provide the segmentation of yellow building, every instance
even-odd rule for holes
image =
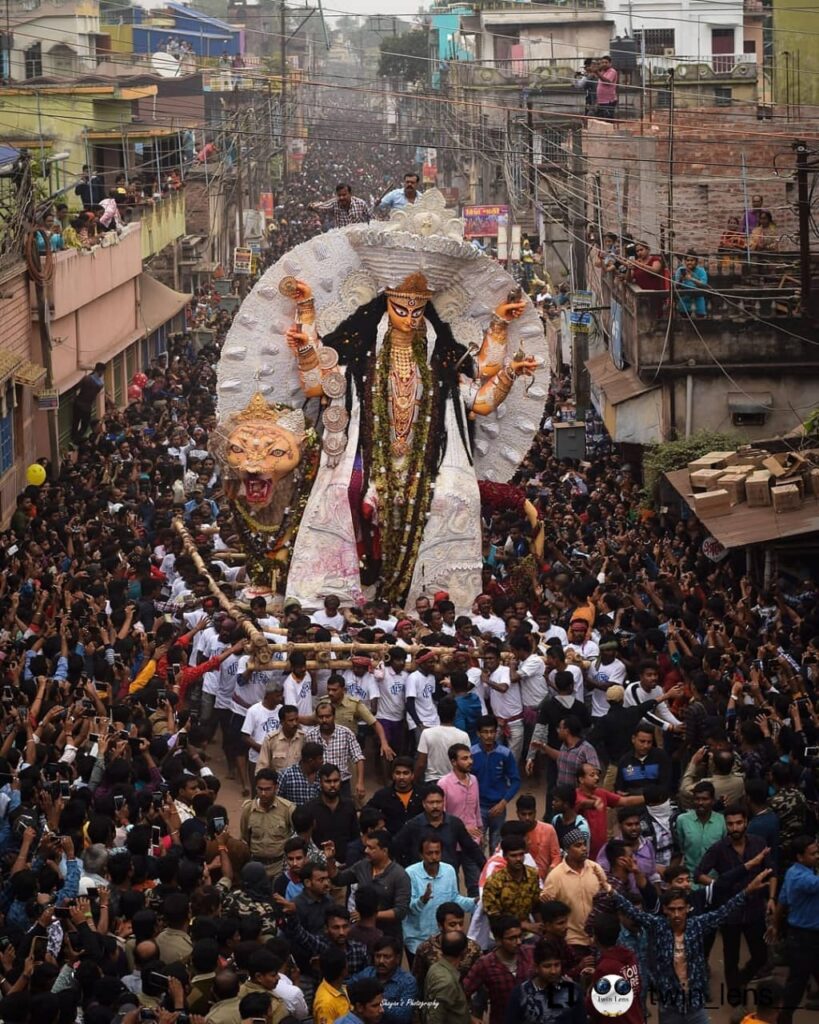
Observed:
[[[785,0],[772,0],[773,34],[773,60],[776,104],[785,108],[796,118],[812,112],[798,109],[819,105],[819,47],[816,42],[819,31],[819,0],[805,0],[797,5]]]

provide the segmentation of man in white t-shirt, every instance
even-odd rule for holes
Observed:
[[[544,606],[538,612],[536,618],[538,633],[541,639],[540,650],[544,655],[550,640],[557,640],[563,647],[568,643],[568,639],[565,629],[558,625],[553,624],[550,610]]]
[[[551,693],[555,693],[554,680],[557,671],[569,671],[574,680],[574,695],[577,700],[584,702],[585,698],[584,672],[578,665],[567,663],[562,647],[556,644],[551,644],[547,650],[546,657],[547,677]]]
[[[232,779],[238,773],[243,795],[249,795],[249,785],[247,775],[247,761],[245,757],[246,746],[241,735],[243,716],[234,716],[238,719],[234,723],[233,698],[236,689],[239,661],[237,654],[232,653],[222,663],[219,670],[214,709],[216,718],[222,730],[222,745],[228,767],[228,778]]]
[[[329,595],[324,598],[323,609],[316,611],[311,616],[311,622],[324,628],[339,633],[343,631],[345,623],[344,617],[339,610],[340,606],[340,599],[333,595]]]
[[[275,733],[280,728],[279,709],[282,703],[282,688],[279,682],[269,680],[265,685],[264,694],[260,701],[251,706],[246,713],[241,731],[248,750],[248,759],[250,766],[251,786],[252,784],[261,745],[267,737]],[[255,676],[263,673],[254,673]]]
[[[457,704],[453,698],[447,697],[439,701],[438,710],[440,723],[421,732],[418,742],[415,770],[415,779],[416,783],[437,781],[453,769],[447,752],[455,744],[463,744],[470,747],[469,734],[454,726]]]
[[[285,705],[298,707],[300,723],[305,724],[311,724],[313,719],[313,681],[311,675],[306,669],[306,658],[303,652],[297,651],[290,655],[291,673],[285,678],[283,686],[283,701]]]
[[[406,713],[406,687],[408,675],[404,668],[407,658],[406,651],[398,646],[390,649],[388,663],[380,669],[376,669],[374,673],[378,692],[375,714],[384,730],[388,744],[395,752],[400,752],[404,745],[404,721]]]
[[[199,646],[197,659],[199,664],[221,653],[231,644],[231,638],[236,629],[236,621],[226,615],[216,625],[209,627],[202,632]],[[210,731],[211,737],[215,732],[217,725],[215,713],[216,701],[223,663],[221,667],[204,674],[202,686],[201,721]]]
[[[487,647],[484,653],[481,680],[486,690],[490,707],[503,730],[505,744],[512,752],[516,760],[520,760],[523,744],[524,733],[523,710],[520,682],[512,681],[509,668],[500,664],[500,652],[498,648]]]
[[[593,720],[605,717],[609,710],[610,705],[606,695],[606,690],[613,685],[625,687],[627,683],[627,666],[616,656],[619,649],[618,641],[608,641],[600,645],[600,652],[599,659],[594,662],[586,675],[587,681],[592,688],[591,701],[591,715]]]
[[[407,728],[415,731],[415,738],[417,742],[423,730],[439,724],[439,717],[433,697],[436,689],[436,678],[434,670],[437,656],[431,651],[423,649],[416,658],[416,670],[408,676],[405,693],[407,712]]]
[[[570,622],[568,643],[564,646],[566,651],[573,650],[579,657],[586,661],[592,661],[597,658],[600,652],[598,644],[589,636],[589,627],[586,619],[578,618]]]
[[[525,709],[536,709],[548,694],[548,686],[546,680],[546,667],[543,658],[537,654],[532,653],[532,641],[527,634],[519,634],[511,638],[510,645],[516,660],[510,668],[510,679],[520,684],[522,702]]]
[[[487,595],[480,595],[477,599],[476,604],[478,611],[470,617],[478,633],[482,636],[488,634],[499,639],[503,637],[506,631],[506,626],[504,620],[493,613],[492,606],[492,599]]]
[[[346,691],[349,696],[364,703],[369,710],[372,706],[372,701],[378,697],[378,687],[372,669],[372,662],[370,658],[356,654],[351,660],[352,668],[345,670],[342,674],[345,684]]]

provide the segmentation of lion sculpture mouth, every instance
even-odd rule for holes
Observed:
[[[273,493],[273,481],[258,474],[247,473],[243,478],[240,485],[239,493],[249,505],[256,507],[265,507],[270,503]]]

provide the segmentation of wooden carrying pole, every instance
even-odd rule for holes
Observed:
[[[328,642],[270,644],[265,635],[250,619],[240,606],[223,592],[212,576],[183,521],[179,518],[174,518],[173,527],[181,539],[186,554],[190,556],[198,572],[207,579],[210,590],[222,609],[238,622],[251,644],[252,650],[251,671],[290,671],[290,661],[275,660],[274,654],[307,651],[326,654],[327,658],[308,661],[307,670],[339,670],[351,668],[351,661],[331,660],[328,654],[372,654],[383,660],[393,645],[349,642],[335,644]],[[447,647],[426,647],[420,643],[404,648],[409,656],[427,650],[439,655],[451,655],[454,649]],[[287,631],[283,629],[270,632],[285,636]]]

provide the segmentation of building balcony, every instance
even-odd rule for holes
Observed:
[[[754,253],[754,273],[742,261],[743,254],[729,257],[722,253],[702,261],[709,269],[709,282],[705,297],[705,312],[690,317],[678,308],[676,297],[669,334],[669,291],[645,291],[626,282],[618,275],[603,274],[602,305],[610,307],[603,316],[610,339],[612,360],[618,369],[629,365],[640,376],[673,375],[677,373],[719,372],[718,364],[727,369],[770,371],[770,366],[818,366],[815,344],[808,339],[800,312],[800,288],[776,286],[787,275],[782,268],[797,263],[796,254],[767,254],[770,269],[766,274],[762,254]]]
[[[110,294],[139,276],[142,270],[141,225],[136,222],[124,227],[117,243],[105,246],[100,245],[89,251],[67,250],[53,254],[53,273],[47,288],[52,320],[57,321],[91,304],[104,295]]]
[[[186,204],[184,191],[180,191],[166,196],[152,204],[124,208],[124,218],[131,223],[139,223],[141,227],[141,254],[143,260],[147,260],[186,234]]]

